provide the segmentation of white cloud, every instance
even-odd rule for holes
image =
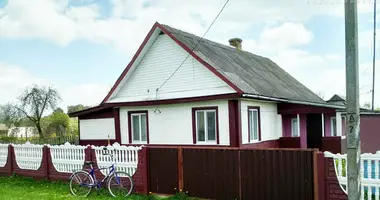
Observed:
[[[0,62],[0,105],[5,104],[9,102],[13,102],[17,101],[17,97],[23,92],[26,87],[29,87],[35,84],[38,85],[52,86],[53,88],[57,89],[63,101],[58,105],[63,108],[65,111],[68,105],[72,105],[81,104],[93,106],[97,105],[101,102],[108,92],[111,87],[99,84],[90,84],[92,83],[73,85],[65,85],[53,84],[47,80],[40,78],[33,74],[18,66]]]
[[[17,66],[5,63],[0,63],[0,104],[4,104],[8,102],[12,102],[16,100],[20,94],[24,91],[25,88],[34,84],[42,85],[46,85],[50,84],[47,81],[37,77],[25,70]]]
[[[263,30],[260,37],[260,41],[267,44],[272,44],[276,46],[272,46],[269,48],[287,48],[296,46],[301,45],[309,44],[312,41],[313,37],[313,33],[305,28],[302,23],[285,23],[280,26],[271,28],[267,28]]]
[[[17,0],[11,0],[1,11],[3,17],[0,18],[0,37],[13,38],[36,38],[45,39],[60,45],[66,45],[77,39],[83,39],[116,47],[127,54],[133,53],[155,21],[165,23],[201,35],[214,18],[225,1],[224,0],[204,1],[198,0],[190,1],[160,0],[155,1],[149,0],[138,0],[134,1],[122,0],[111,0],[110,17],[102,18],[98,4],[93,4],[77,7],[69,6],[68,0],[37,0],[33,1]],[[242,32],[249,28],[252,23],[260,23],[271,24],[275,22],[304,22],[315,16],[323,15],[342,16],[343,4],[327,5],[318,5],[307,2],[308,0],[281,1],[273,0],[236,0],[229,3],[209,34],[218,33],[219,37],[229,36],[234,33]],[[300,38],[300,42],[307,42],[308,38]],[[285,45],[296,41],[285,41]],[[362,12],[369,12],[365,8]],[[295,28],[283,26],[289,29]],[[289,24],[295,26],[300,24]]]
[[[62,98],[63,101],[61,105],[64,109],[66,109],[68,105],[72,105],[81,104],[89,106],[94,106],[99,105],[104,98],[106,96],[110,89],[108,86],[94,83],[86,83],[88,84],[74,85],[69,85],[61,86],[62,89],[60,91]]]
[[[37,0],[33,1],[17,0],[11,0],[0,12],[0,37],[7,38],[35,38],[47,40],[59,45],[66,45],[76,40],[82,39],[115,47],[128,55],[133,54],[155,21],[171,25],[201,36],[225,2],[224,0],[206,1],[196,0],[190,1],[160,0],[139,0],[135,1],[119,0],[111,0],[112,9],[109,17],[105,18],[101,17],[101,9],[97,4],[75,7],[68,6],[68,0]],[[236,36],[247,31],[254,23],[266,25],[258,40],[251,38],[244,38],[243,48],[251,52],[269,57],[292,75],[314,91],[323,91],[325,95],[345,92],[344,69],[344,55],[330,54],[318,55],[305,50],[296,49],[300,46],[310,45],[314,37],[312,32],[302,24],[315,16],[334,16],[343,17],[344,5],[340,0],[325,0],[321,3],[314,3],[322,0],[295,0],[289,1],[267,0],[236,0],[229,3],[206,37],[226,44],[231,35]],[[90,83],[80,85],[68,85],[59,87],[65,105],[81,103],[88,105],[99,104],[110,87]],[[16,88],[40,80],[18,67],[14,67],[20,71],[15,73],[19,79],[18,83],[7,83]],[[15,93],[2,86],[6,80],[1,72],[0,85],[8,97],[0,97],[0,102],[4,102],[8,98],[12,100]],[[359,13],[365,13],[372,12],[370,3],[359,4]],[[364,33],[359,42],[365,46],[371,44],[370,33]],[[3,64],[4,69],[14,68]]]

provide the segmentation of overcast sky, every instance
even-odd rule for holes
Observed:
[[[25,86],[32,84],[49,84],[58,89],[63,99],[62,107],[80,103],[88,105],[99,104],[123,70],[152,26],[157,21],[201,36],[226,1],[219,0],[101,0],[0,0],[0,105],[14,100]],[[334,93],[345,95],[344,24],[344,0],[230,0],[224,11],[209,32],[206,38],[228,45],[228,38],[237,37],[243,38],[243,49],[259,55],[267,56],[316,93],[320,93],[328,100]],[[359,0],[360,91],[361,105],[371,100],[372,62],[373,0]],[[377,66],[376,94],[376,106],[380,107],[380,70]]]

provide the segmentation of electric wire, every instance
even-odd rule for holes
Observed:
[[[197,42],[195,46],[191,49],[191,51],[192,53],[211,28],[220,15],[223,11],[227,4],[228,4],[229,0],[227,0],[221,9],[212,22],[208,28],[202,36]],[[188,53],[188,54],[184,60],[182,62],[170,76],[156,89],[156,93],[160,89],[166,84],[168,80],[172,78],[177,71],[181,68],[187,59],[190,55],[190,53]]]

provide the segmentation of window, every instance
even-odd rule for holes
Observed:
[[[146,111],[131,111],[128,113],[129,123],[129,137],[130,143],[149,143],[148,118],[148,112]]]
[[[249,141],[259,141],[261,140],[260,129],[260,121],[259,116],[260,118],[260,113],[259,107],[248,107],[248,121]]]
[[[336,117],[331,117],[331,132],[332,136],[337,136],[337,124]]]
[[[218,127],[218,116],[217,118],[218,112],[217,107],[211,107],[209,108],[193,108],[193,135],[194,143],[214,143],[219,144]]]
[[[298,137],[300,136],[298,130],[298,119],[296,118],[292,118],[291,121],[291,131],[292,137]]]

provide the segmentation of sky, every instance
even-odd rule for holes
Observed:
[[[155,22],[169,25],[200,36],[204,33],[224,4],[225,0],[187,0],[181,1],[171,0],[5,0],[0,0],[0,104],[15,101],[24,88],[33,84],[52,86],[58,90],[63,101],[58,105],[65,110],[67,105],[82,104],[94,106],[101,102],[132,57]],[[345,95],[345,46],[344,23],[344,0],[230,0],[217,20],[206,35],[208,39],[228,45],[228,39],[235,37],[243,38],[242,48],[247,51],[270,58],[303,84],[327,100],[334,94]],[[361,105],[371,101],[373,42],[373,0],[358,0],[360,100]],[[380,59],[376,51],[376,73],[378,77],[375,82],[375,106],[380,108]],[[379,48],[380,35],[375,42]]]

